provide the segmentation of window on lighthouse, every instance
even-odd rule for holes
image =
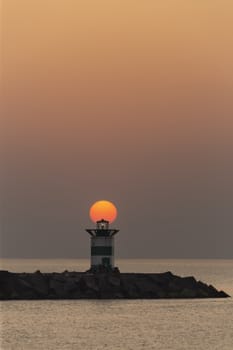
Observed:
[[[108,229],[108,222],[106,221],[98,221],[97,224],[97,228],[103,230]]]

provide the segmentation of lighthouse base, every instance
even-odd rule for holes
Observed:
[[[93,265],[95,266],[91,266],[89,270],[86,271],[86,273],[112,273],[112,272],[116,273],[120,273],[120,271],[118,267],[113,267],[109,265],[110,266],[100,265]]]

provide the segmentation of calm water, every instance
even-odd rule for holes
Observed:
[[[229,299],[189,300],[153,300],[81,301],[13,301],[1,302],[1,349],[21,350],[26,349],[34,350],[41,349],[49,350],[62,349],[74,349],[91,350],[106,349],[115,350],[120,349],[125,350],[130,349],[137,350],[141,349],[172,350],[233,350],[233,300]],[[193,275],[197,278],[214,285],[219,289],[224,289],[228,294],[233,295],[233,260],[119,260],[117,264],[123,272],[162,272],[170,270],[174,273],[181,275]],[[88,261],[84,260],[1,260],[1,268],[13,271],[34,271],[39,269],[43,272],[48,271],[78,270],[82,271],[88,268]]]

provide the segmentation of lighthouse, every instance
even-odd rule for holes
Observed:
[[[90,235],[90,239],[91,259],[90,263],[91,267],[91,270],[96,270],[107,269],[111,270],[115,268],[114,259],[114,240],[115,236],[119,231],[118,229],[110,228],[110,222],[114,221],[117,215],[117,211],[115,206],[111,202],[105,201],[98,201],[91,207],[90,211],[90,215],[91,219],[96,223],[96,227],[91,229],[85,229]]]

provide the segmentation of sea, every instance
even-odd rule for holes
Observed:
[[[0,350],[7,350],[104,350],[142,350],[233,350],[233,301],[231,297],[226,299],[160,300],[79,300],[0,301],[1,315],[0,321],[1,327]],[[132,259],[130,260],[117,260],[116,264],[122,272],[164,272],[168,271],[181,276],[193,276],[198,280],[214,285],[218,290],[223,290],[233,297],[233,260],[160,260]],[[37,270],[43,272],[84,271],[89,268],[89,260],[52,259],[48,260],[26,259],[1,259],[1,269],[18,272],[33,272]]]

